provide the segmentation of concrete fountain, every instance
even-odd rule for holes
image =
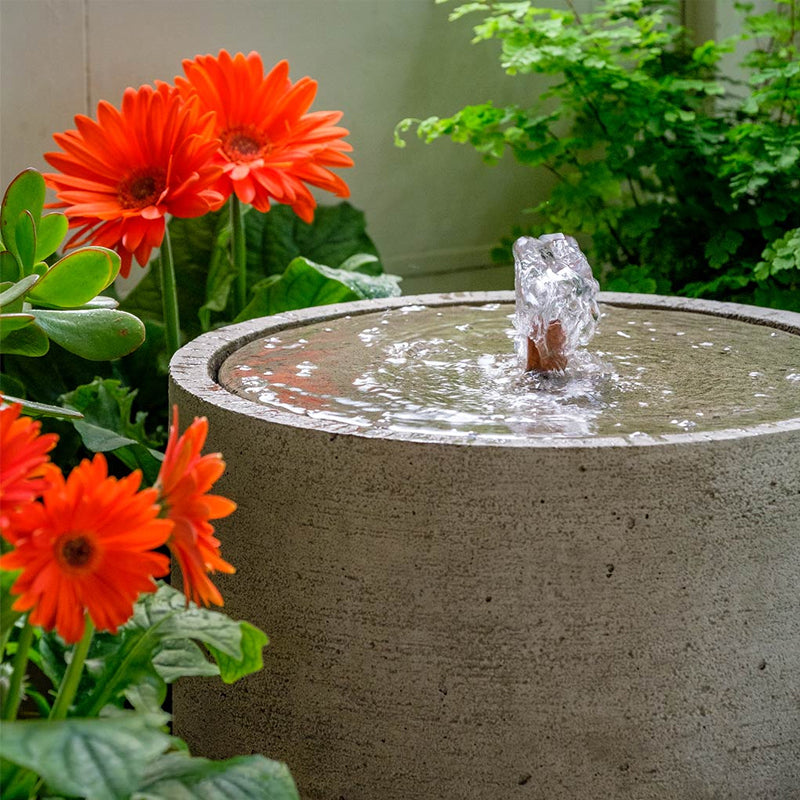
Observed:
[[[800,314],[739,305],[642,295],[599,293],[567,237],[518,242],[517,315],[511,292],[432,295],[313,308],[235,325],[202,336],[179,351],[172,362],[171,392],[184,420],[200,414],[210,418],[210,447],[223,452],[229,467],[219,489],[239,503],[237,514],[217,526],[225,557],[239,568],[235,579],[222,583],[228,612],[259,624],[272,635],[265,670],[230,689],[198,681],[175,687],[175,729],[197,753],[221,758],[249,749],[288,761],[305,800],[502,800],[506,798],[680,800],[796,798],[800,779]]]

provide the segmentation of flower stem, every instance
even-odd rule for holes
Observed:
[[[77,691],[82,673],[84,664],[94,633],[94,625],[87,615],[83,637],[76,645],[73,651],[71,660],[63,678],[49,716],[48,720],[61,720],[65,718]]]
[[[179,310],[173,257],[168,228],[165,227],[164,239],[161,245],[159,263],[160,267],[160,280],[164,319],[166,327],[166,340],[169,359],[180,348],[180,333]]]
[[[236,194],[231,194],[232,250],[232,258],[236,276],[236,299],[235,314],[237,315],[246,307],[247,297],[246,272],[246,245],[244,219],[240,202]]]
[[[12,672],[5,703],[2,710],[2,719],[8,721],[15,720],[21,698],[21,691],[22,683],[26,673],[29,653],[33,637],[34,629],[26,619],[18,640],[17,647],[12,666]]]

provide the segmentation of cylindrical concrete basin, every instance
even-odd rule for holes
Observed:
[[[600,800],[800,799],[800,315],[736,305],[632,295],[601,294],[601,334],[592,342],[607,377],[588,391],[591,402],[576,405],[578,425],[562,429],[548,417],[528,429],[523,408],[507,431],[491,407],[486,428],[478,426],[479,409],[456,431],[437,418],[418,430],[403,423],[408,404],[382,428],[367,401],[343,399],[334,412],[318,399],[336,397],[343,380],[331,376],[351,359],[346,346],[327,350],[323,338],[348,325],[378,362],[399,356],[380,342],[382,321],[411,308],[447,318],[448,308],[513,310],[511,293],[426,296],[313,308],[235,325],[202,336],[176,353],[171,366],[171,395],[185,425],[195,414],[209,417],[209,449],[222,451],[229,468],[217,486],[240,505],[235,515],[217,525],[224,557],[238,567],[237,575],[218,577],[228,613],[261,626],[271,636],[263,671],[229,687],[200,679],[179,684],[173,693],[175,728],[197,754],[219,757],[257,751],[288,762],[304,800]],[[292,370],[268,367],[250,395],[239,349],[264,350],[262,368],[290,339],[309,349]],[[362,362],[356,359],[356,389],[368,398],[391,394]],[[408,339],[396,373],[411,370],[415,354],[435,369],[428,333],[425,348]],[[679,389],[647,384],[653,362]],[[533,389],[545,404],[565,387],[555,382]],[[681,321],[658,338],[672,313]],[[656,344],[641,357],[635,342]],[[291,393],[293,383],[317,389]]]

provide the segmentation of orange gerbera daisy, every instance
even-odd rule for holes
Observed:
[[[317,83],[306,76],[294,84],[289,79],[289,64],[281,60],[265,78],[261,57],[255,51],[246,56],[238,52],[233,58],[223,49],[216,58],[206,55],[182,62],[186,78],[176,77],[175,83],[184,98],[198,97],[202,110],[215,112],[215,134],[220,140],[219,160],[223,167],[222,191],[228,197],[233,191],[239,199],[263,212],[269,211],[271,201],[290,205],[300,218],[312,222],[316,202],[305,184],[322,188],[341,197],[349,197],[349,189],[342,179],[330,171],[327,167],[350,167],[354,162],[344,154],[353,148],[341,139],[350,132],[336,125],[343,113],[337,111],[322,111],[307,113],[316,93]]]
[[[59,201],[54,207],[63,208],[77,232],[67,243],[68,248],[89,242],[117,250],[122,260],[121,275],[128,276],[133,256],[142,267],[146,265],[153,248],[160,246],[164,236],[165,216],[196,217],[222,205],[224,198],[211,187],[220,178],[221,168],[212,163],[219,144],[213,135],[213,117],[201,113],[196,102],[184,102],[173,87],[161,83],[157,88],[145,85],[136,90],[130,87],[125,91],[120,111],[105,101],[98,103],[97,122],[81,114],[75,117],[76,128],[53,136],[64,152],[45,153],[45,160],[60,172],[44,175],[48,183],[56,191]]]
[[[55,434],[40,434],[41,423],[25,416],[20,416],[22,405],[11,404],[0,408],[0,532],[10,541],[14,541],[13,533],[9,528],[8,513],[17,507],[30,503],[40,496],[51,483],[58,468],[49,462],[48,452],[53,449],[59,437]]]
[[[236,508],[236,503],[226,498],[206,493],[225,470],[225,464],[220,454],[199,455],[207,438],[208,423],[206,418],[197,418],[182,435],[178,436],[178,409],[173,406],[173,420],[164,459],[156,485],[160,490],[164,513],[175,525],[167,544],[179,564],[183,576],[184,592],[189,600],[208,606],[211,602],[223,606],[223,598],[208,576],[208,572],[234,573],[235,568],[220,557],[219,540],[214,537],[214,529],[209,521],[229,516]]]
[[[157,587],[152,578],[168,573],[168,557],[151,550],[164,544],[172,529],[172,522],[158,518],[157,491],[151,488],[140,491],[141,474],[138,470],[123,479],[109,478],[104,456],[97,453],[92,461],[85,460],[65,478],[59,473],[40,500],[12,513],[12,524],[17,534],[14,550],[0,558],[0,568],[22,571],[10,590],[18,597],[12,607],[18,611],[30,611],[29,623],[56,630],[67,643],[78,642],[84,633],[86,611],[98,629],[114,632],[132,616],[133,604],[141,592],[153,592]]]

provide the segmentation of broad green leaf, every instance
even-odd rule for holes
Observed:
[[[249,800],[299,800],[297,789],[287,766],[259,755],[241,756],[223,761],[214,761],[203,758],[192,758],[185,754],[169,753],[156,760],[148,769],[134,800]]]
[[[155,483],[163,458],[161,453],[151,448],[160,444],[158,440],[151,438],[146,432],[144,426],[146,414],[139,412],[132,421],[131,416],[136,392],[122,386],[119,381],[99,378],[60,397],[61,402],[81,413],[83,418],[75,422],[74,426],[86,447],[93,452],[112,452],[131,469],[142,469],[146,484]]]
[[[0,341],[0,352],[4,355],[18,355],[32,357],[44,356],[48,351],[50,344],[47,336],[38,325],[32,324],[4,335]]]
[[[217,675],[217,666],[207,661],[207,667],[200,664],[196,642],[205,644],[213,656],[222,652],[227,659],[223,665],[228,682],[262,668],[261,648],[267,643],[266,635],[247,623],[234,621],[222,613],[186,603],[186,597],[171,586],[161,585],[156,593],[141,596],[134,607],[134,614],[118,634],[119,646],[104,662],[102,670],[96,677],[95,688],[84,694],[77,710],[78,715],[93,716],[109,703],[113,703],[130,687],[155,678],[171,682],[183,675]]]
[[[35,256],[35,261],[42,261],[54,253],[68,232],[68,220],[65,214],[59,213],[51,213],[42,217],[37,228],[37,236]]]
[[[19,254],[16,242],[15,231],[19,216],[25,211],[29,211],[33,219],[35,226],[40,221],[45,198],[45,182],[40,173],[33,169],[26,169],[14,178],[7,189],[0,208],[0,236],[6,249],[17,255]]]
[[[56,262],[29,293],[28,298],[32,303],[60,308],[74,308],[88,303],[111,283],[119,272],[120,258],[114,251],[97,247],[87,247],[73,252]]]
[[[317,206],[313,223],[305,223],[293,212],[290,206],[276,205],[266,214],[251,208],[245,216],[248,269],[259,276],[264,276],[282,273],[295,258],[302,256],[316,263],[338,265],[355,254],[366,253],[377,256],[377,249],[367,234],[364,214],[345,201],[333,206]],[[373,275],[381,272],[380,265],[376,263]]]
[[[240,622],[242,636],[241,641],[242,658],[238,659],[234,658],[208,643],[207,648],[218,664],[220,675],[224,683],[234,683],[242,677],[260,670],[263,666],[262,650],[268,643],[268,638],[264,632],[247,622]]]
[[[6,759],[34,771],[43,778],[51,793],[111,800],[125,800],[137,789],[149,764],[170,746],[170,737],[159,729],[167,715],[121,713],[111,718],[93,719],[69,719],[61,721],[17,721],[4,723],[0,751]]]
[[[126,688],[124,693],[126,701],[132,706],[135,711],[144,712],[156,712],[161,710],[167,697],[167,691],[166,684],[156,676],[151,675],[137,683]]]
[[[0,294],[0,308],[8,306],[23,297],[40,279],[38,275],[28,275],[2,291]]]
[[[155,670],[165,683],[171,683],[182,677],[195,676],[214,676],[220,674],[220,669],[207,658],[196,643],[188,639],[169,639],[161,642],[152,659],[152,663]]]
[[[15,228],[15,233],[16,253],[22,268],[23,274],[29,274],[34,265],[34,257],[36,249],[36,229],[34,220],[30,211],[24,210],[20,214],[17,220]]]
[[[0,338],[12,331],[25,327],[34,321],[33,314],[15,313],[13,314],[0,314]]]
[[[335,269],[314,263],[304,258],[296,258],[288,267],[283,275],[274,277],[257,289],[252,300],[235,321],[240,321],[280,313],[284,311],[362,299],[396,296],[400,294],[399,278],[389,275],[372,276],[340,269]]]
[[[131,314],[115,309],[102,308],[89,310],[51,310],[35,309],[31,312],[36,316],[37,324],[51,340],[57,343],[70,352],[90,360],[112,360],[128,354],[144,341],[145,330],[141,321]]]
[[[22,271],[19,261],[15,255],[6,249],[0,252],[0,283],[7,283],[5,282],[16,283],[22,276]]]
[[[129,624],[145,629],[158,624],[158,635],[162,640],[175,639],[192,639],[203,642],[214,656],[222,654],[227,657],[223,663],[219,662],[220,669],[224,671],[223,679],[229,682],[261,669],[263,665],[261,651],[268,642],[267,635],[247,622],[239,622],[232,620],[223,613],[191,604],[187,606],[185,596],[170,586],[161,586],[155,594],[142,597],[135,607],[133,619]]]

